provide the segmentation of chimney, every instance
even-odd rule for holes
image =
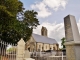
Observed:
[[[47,31],[46,27],[43,27],[42,25],[41,34],[42,36],[46,36],[47,38]]]

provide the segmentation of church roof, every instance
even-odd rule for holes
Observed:
[[[38,42],[51,44],[56,44],[58,42],[54,39],[43,36],[36,34],[33,33],[32,35],[35,41]]]

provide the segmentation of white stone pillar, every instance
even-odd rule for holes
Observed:
[[[18,43],[17,47],[17,51],[16,54],[17,52],[16,59],[17,60],[23,60],[24,59],[25,47],[25,43],[23,39],[21,37],[21,39]]]
[[[67,60],[80,60],[80,37],[78,29],[76,22],[75,17],[71,15],[69,15],[64,18],[65,34],[66,40],[65,44],[66,48],[66,54]]]

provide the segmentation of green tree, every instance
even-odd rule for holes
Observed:
[[[39,26],[39,22],[36,16],[37,14],[38,13],[33,10],[29,11],[31,10],[24,11],[23,4],[21,1],[17,0],[0,0],[0,39],[1,39],[8,42],[16,43],[21,39],[19,38],[23,38],[25,42],[26,41],[30,38],[30,37],[32,33],[33,27],[37,27],[38,24]]]
[[[65,41],[65,37],[64,36],[61,40],[61,44],[63,47],[64,49],[65,47],[65,45],[64,44],[66,40]]]
[[[37,27],[38,24],[39,26],[39,22],[37,18],[36,19],[36,15],[39,14],[33,10],[29,11],[30,10],[25,11],[24,15],[24,19],[23,20],[25,24],[29,24],[27,25],[31,27],[30,28],[34,29],[32,28]]]

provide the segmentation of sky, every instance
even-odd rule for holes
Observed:
[[[75,16],[79,31],[80,31],[80,0],[19,0],[23,2],[25,10],[33,10],[38,12],[38,13],[37,17],[40,23],[40,24],[37,28],[33,30],[33,34],[34,33],[41,35],[41,27],[43,26],[47,28],[48,30],[48,37],[55,39],[56,39],[56,40],[60,45],[61,48],[61,38],[64,37],[65,37],[64,26],[64,17],[65,17],[70,14],[70,15],[74,15]]]

